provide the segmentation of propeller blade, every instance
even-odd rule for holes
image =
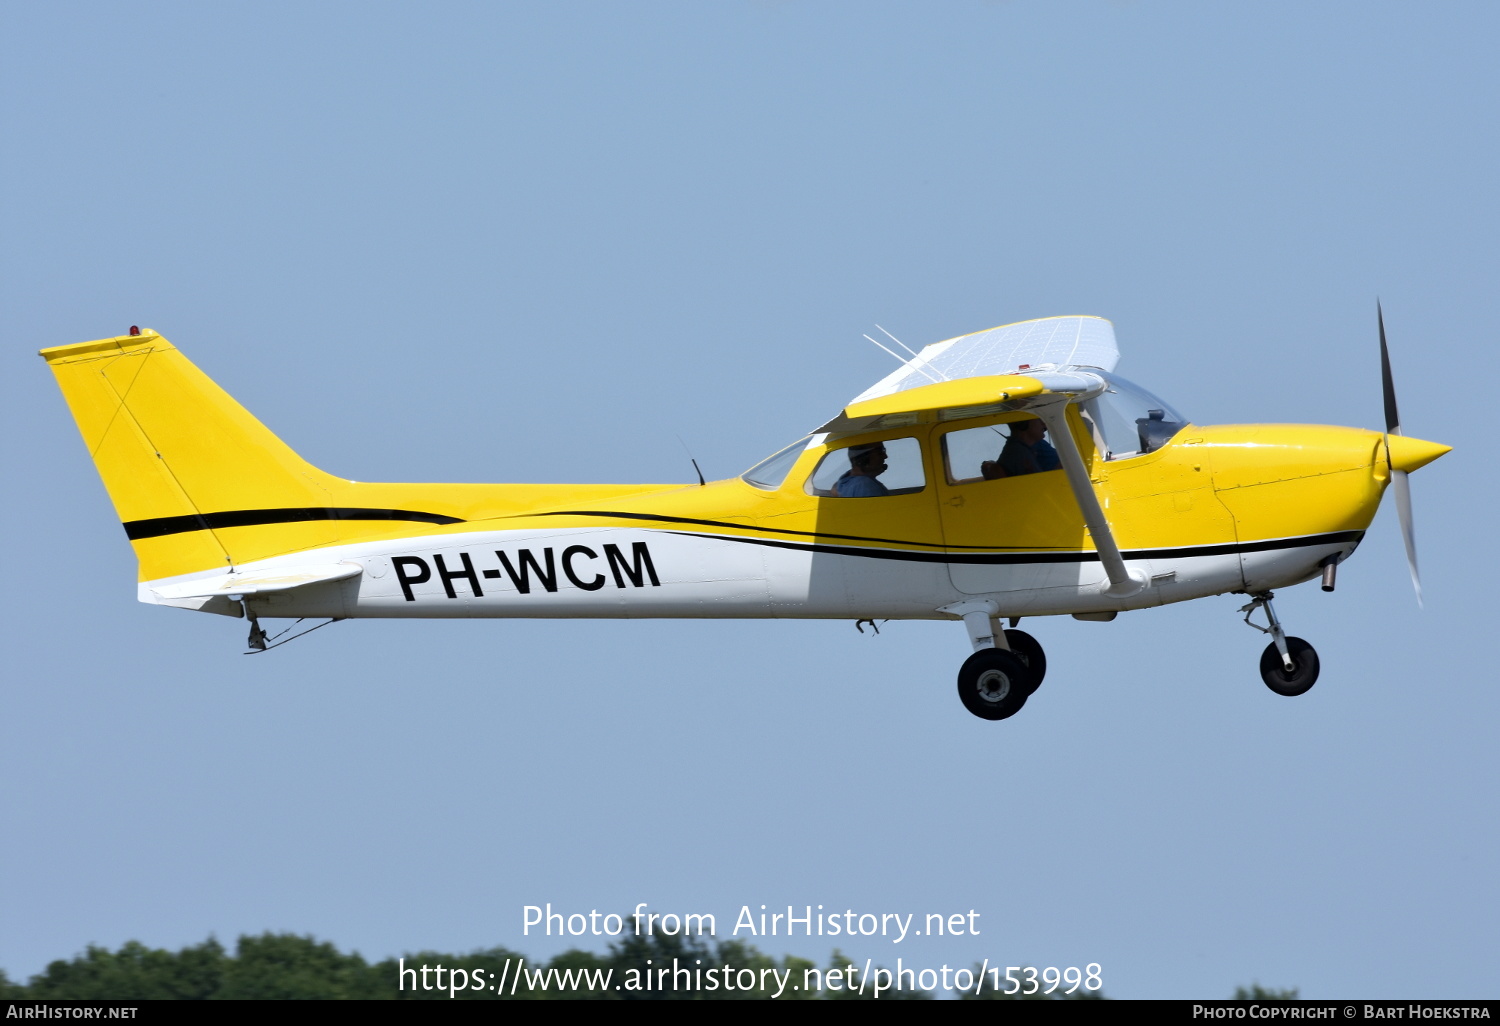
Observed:
[[[1398,517],[1405,547],[1411,578],[1419,608],[1424,608],[1417,561],[1410,489],[1407,472],[1391,467],[1391,483],[1394,488]],[[1391,461],[1389,435],[1401,435],[1400,422],[1381,306],[1377,298],[1377,314],[1379,330],[1383,395],[1386,426],[1386,450],[1388,465]]]
[[[1423,608],[1422,590],[1419,576],[1408,473],[1394,469],[1391,474],[1396,501],[1397,511],[1406,551],[1409,569],[1419,608]]]
[[[1383,393],[1386,427],[1387,434],[1401,434],[1399,418],[1383,319],[1383,312],[1377,299],[1377,313],[1379,329]]]

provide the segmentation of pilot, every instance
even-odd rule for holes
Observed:
[[[1013,423],[1009,436],[997,459],[993,461],[985,461],[980,465],[983,478],[990,480],[1060,469],[1060,459],[1054,447],[1045,439],[1046,427],[1040,419],[1034,418]]]
[[[887,470],[887,453],[883,442],[852,446],[848,450],[850,468],[834,484],[832,495],[839,497],[864,497],[883,496],[888,494],[888,488],[878,480],[878,476]]]

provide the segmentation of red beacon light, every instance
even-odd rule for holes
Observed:
[[[133,325],[129,329],[129,336],[139,336],[141,333],[140,327]]]
[[[1023,364],[1018,367],[1018,370],[1024,371],[1030,369],[1031,365],[1029,364]]]

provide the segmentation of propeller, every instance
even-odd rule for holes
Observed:
[[[1394,490],[1398,517],[1405,546],[1410,574],[1419,607],[1423,606],[1422,593],[1417,560],[1410,490],[1407,471],[1396,469],[1391,458],[1391,435],[1402,436],[1381,305],[1377,299],[1377,306],[1385,419],[1385,444],[1388,463],[1391,467],[1391,483]]]

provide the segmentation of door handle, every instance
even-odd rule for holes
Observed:
[[[946,504],[955,508],[962,506],[965,501],[963,496],[958,495],[946,500]]]

